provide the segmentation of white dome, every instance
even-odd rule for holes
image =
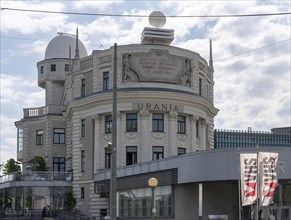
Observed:
[[[69,48],[71,45],[71,56],[72,60],[75,56],[76,42],[76,36],[70,34],[60,33],[59,34],[59,35],[53,38],[49,43],[46,48],[45,55],[45,59],[60,58],[69,58]],[[78,39],[79,57],[81,58],[87,56],[87,51],[83,43],[79,40]]]

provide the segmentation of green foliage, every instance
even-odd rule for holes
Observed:
[[[77,203],[75,198],[73,194],[73,191],[70,191],[66,193],[65,202],[64,200],[65,205],[65,209],[70,210],[71,210],[75,207],[76,203]]]
[[[4,165],[4,167],[3,173],[6,175],[10,173],[17,172],[21,171],[21,167],[20,164],[19,166],[20,162],[15,160],[12,158],[6,161],[8,162]]]
[[[48,170],[48,166],[47,168],[45,160],[43,157],[39,156],[37,156],[33,157],[31,160],[27,161],[31,164],[32,168],[32,171],[46,171]]]

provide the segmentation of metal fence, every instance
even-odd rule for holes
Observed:
[[[11,220],[18,219],[27,220],[32,219],[37,220],[41,220],[45,217],[49,219],[60,220],[92,220],[92,218],[81,213],[76,211],[72,211],[72,212],[68,211],[56,210],[52,210],[48,213],[44,213],[44,211],[42,210],[22,209],[14,209],[9,208],[5,209],[0,209],[0,219],[3,220]]]

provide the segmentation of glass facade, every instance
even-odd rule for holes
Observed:
[[[139,217],[147,218],[151,217],[151,207],[152,203],[151,188],[143,188],[141,189],[135,189],[128,191],[124,191],[117,193],[120,195],[118,196],[119,202],[119,207],[118,212],[119,210],[120,217],[128,218]],[[171,189],[171,186],[161,186],[155,188],[155,197],[156,217],[173,217],[173,197]]]
[[[225,130],[219,130],[215,129],[214,134],[214,148],[240,147],[269,147],[267,146],[274,147],[276,146],[281,147],[291,147],[291,133],[285,132],[280,132],[272,133],[274,132],[252,131],[247,131]]]

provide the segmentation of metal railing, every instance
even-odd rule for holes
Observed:
[[[42,210],[38,209],[15,209],[7,208],[5,209],[0,209],[0,219],[42,219]]]
[[[3,183],[13,181],[52,181],[57,180],[68,181],[72,181],[72,173],[66,172],[39,172],[29,171],[31,172],[27,172],[11,173],[0,177],[0,184]]]

